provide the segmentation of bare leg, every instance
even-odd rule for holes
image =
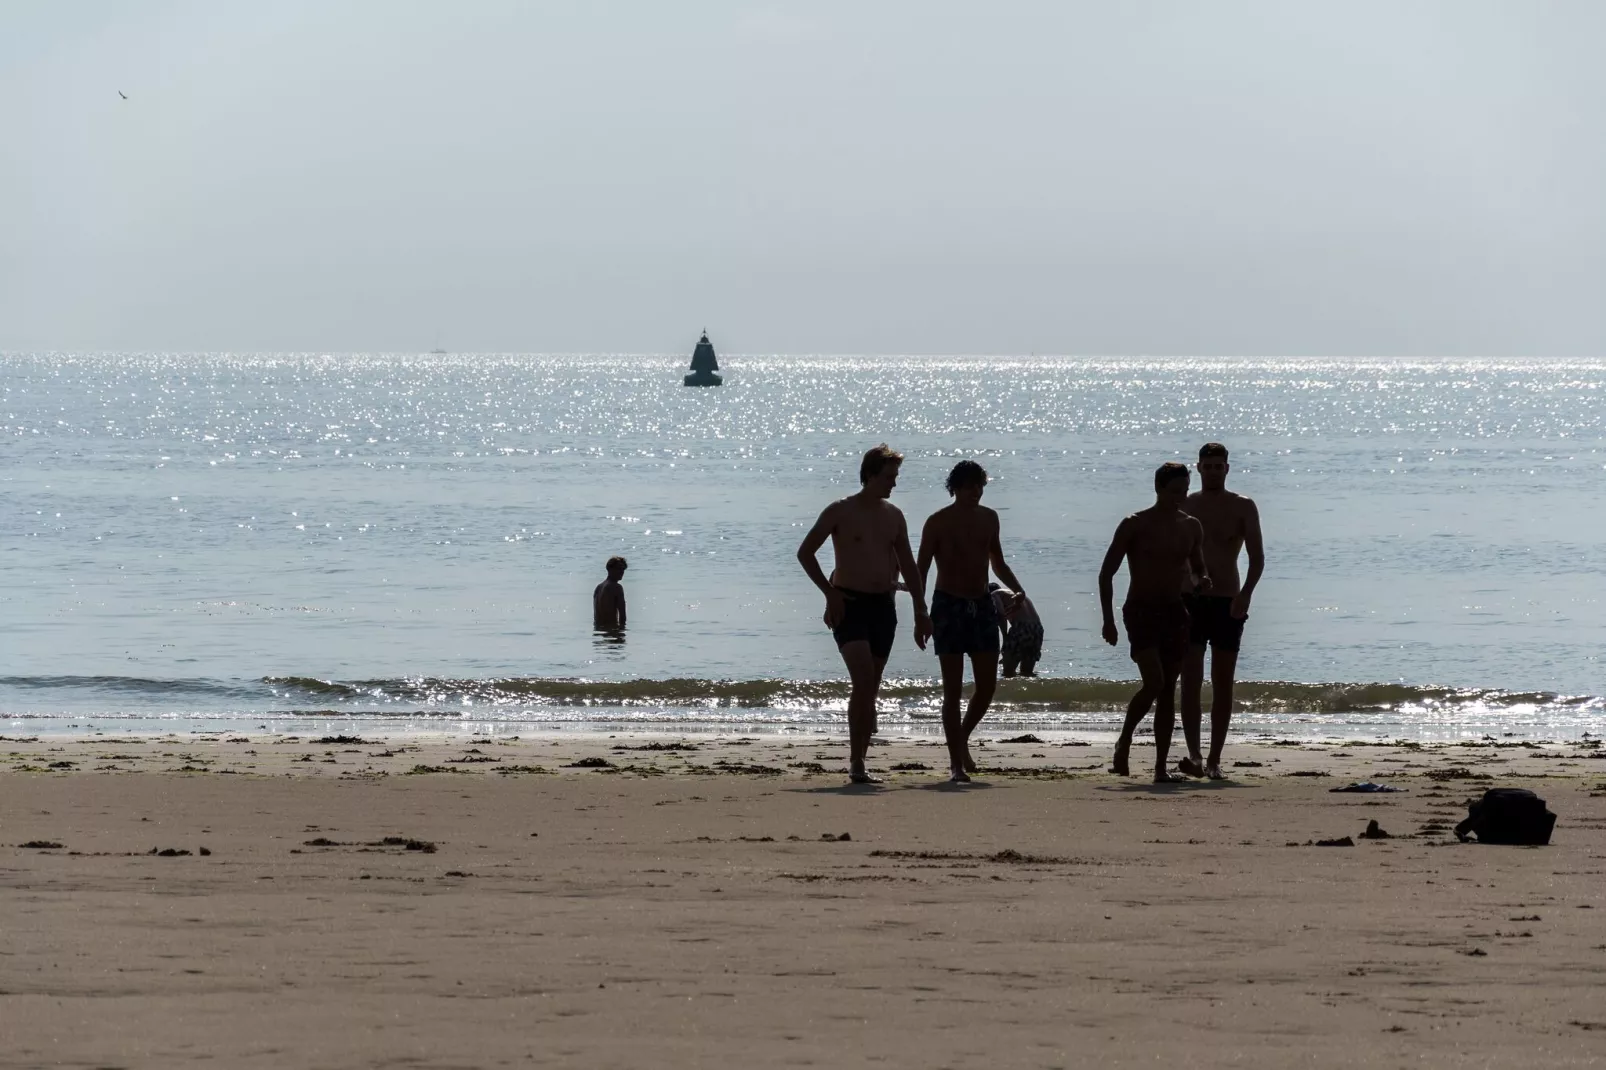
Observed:
[[[1017,662],[1011,658],[1005,657],[1002,662],[1002,676],[1006,678],[1011,678],[1017,676]]]
[[[865,760],[876,717],[876,699],[885,662],[873,659],[868,642],[860,639],[841,645],[840,651],[851,678],[851,690],[848,706],[850,749],[850,779],[857,783],[877,783],[878,779],[870,776],[865,768]]]
[[[1035,677],[1035,672],[1036,658],[1023,658],[1020,664],[1020,675],[1027,677]]]
[[[994,652],[971,653],[972,670],[975,686],[963,724],[963,746],[966,772],[976,772],[979,768],[970,753],[968,743],[971,735],[987,712],[996,691],[998,664],[998,655]]]
[[[1201,645],[1189,645],[1183,660],[1181,675],[1181,720],[1188,753],[1187,757],[1180,765],[1183,771],[1195,776],[1204,775],[1201,745],[1202,698],[1201,693],[1204,669],[1205,647]]]
[[[966,770],[966,738],[960,714],[960,704],[962,696],[964,654],[941,654],[939,658],[943,684],[942,718],[945,741],[949,752],[951,780],[964,782],[969,780]]]
[[[1180,663],[1167,663],[1162,666],[1163,680],[1157,698],[1155,714],[1156,762],[1154,778],[1155,783],[1168,783],[1181,779],[1168,772],[1167,760],[1175,723],[1175,685],[1180,669]]]
[[[1119,775],[1129,775],[1129,753],[1134,733],[1159,694],[1164,680],[1164,672],[1157,649],[1151,648],[1133,652],[1132,657],[1139,669],[1142,680],[1140,688],[1129,703],[1126,719],[1118,739],[1112,764],[1112,771]],[[1170,730],[1168,725],[1167,734],[1168,743]]]
[[[1213,692],[1211,710],[1211,726],[1212,732],[1206,770],[1218,777],[1222,753],[1231,721],[1237,652],[1213,647],[1211,657],[1211,679]]]

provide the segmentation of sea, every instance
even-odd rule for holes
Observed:
[[[860,454],[883,441],[907,455],[894,497],[916,538],[956,460],[974,458],[991,474],[984,501],[1001,514],[1004,554],[1031,594],[1047,631],[1039,679],[1003,682],[992,723],[1099,733],[1117,722],[1135,675],[1125,649],[1101,642],[1095,575],[1117,521],[1152,502],[1152,470],[1216,439],[1231,448],[1230,487],[1259,503],[1268,557],[1239,658],[1241,731],[1298,738],[1567,739],[1605,732],[1606,360],[1142,358],[724,355],[722,388],[684,388],[685,354],[0,353],[0,729],[8,733],[287,731],[356,724],[401,730],[514,734],[561,727],[763,732],[837,730],[844,721],[846,677],[795,548],[823,506],[856,490]],[[881,709],[881,731],[932,731],[939,713],[935,657],[914,647],[908,598],[899,595],[902,624]],[[593,633],[590,595],[611,555],[627,557],[628,628],[621,636]]]

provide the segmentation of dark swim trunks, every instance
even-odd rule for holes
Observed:
[[[1045,632],[1040,622],[1027,622],[1015,621],[1010,623],[1002,644],[1002,655],[1007,662],[1040,660]]]
[[[1149,649],[1158,649],[1163,664],[1178,664],[1182,661],[1189,639],[1189,615],[1180,595],[1174,598],[1136,601],[1130,601],[1121,609],[1134,661],[1139,652]]]
[[[996,653],[1000,645],[999,621],[991,594],[975,599],[962,598],[941,590],[934,590],[930,612],[935,650],[939,656],[949,654]]]
[[[1241,639],[1247,617],[1236,619],[1231,616],[1232,596],[1185,595],[1184,599],[1190,619],[1190,644],[1201,647],[1210,645],[1219,650],[1236,652],[1240,649]]]
[[[895,603],[891,592],[867,593],[837,587],[838,592],[844,597],[845,607],[842,619],[832,632],[839,646],[856,641],[868,641],[873,658],[884,661],[891,653],[897,624]]]

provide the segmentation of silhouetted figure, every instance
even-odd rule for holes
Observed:
[[[1231,719],[1236,662],[1253,592],[1264,570],[1264,554],[1258,509],[1251,499],[1225,489],[1229,468],[1227,447],[1213,441],[1201,447],[1196,467],[1201,477],[1201,490],[1188,496],[1181,508],[1201,522],[1204,539],[1203,554],[1213,581],[1210,594],[1184,594],[1190,618],[1190,643],[1182,671],[1181,719],[1189,754],[1178,767],[1190,775],[1221,779],[1220,762]],[[1210,647],[1211,707],[1211,738],[1208,759],[1201,757],[1202,686],[1206,646]],[[1249,571],[1240,586],[1237,559],[1247,548]]]
[[[694,351],[691,364],[691,373],[684,377],[683,383],[687,386],[718,386],[722,384],[722,377],[717,374],[718,366],[716,355],[705,329]]]
[[[1124,558],[1129,568],[1129,589],[1122,611],[1133,660],[1141,675],[1141,686],[1131,701],[1115,750],[1112,773],[1130,776],[1129,755],[1133,734],[1152,704],[1155,708],[1156,764],[1153,781],[1161,784],[1181,779],[1167,770],[1167,757],[1175,721],[1174,688],[1188,644],[1189,619],[1179,587],[1185,569],[1191,568],[1198,590],[1209,591],[1211,582],[1203,554],[1203,533],[1199,522],[1181,509],[1188,492],[1189,474],[1187,466],[1169,461],[1155,472],[1156,504],[1120,521],[1098,577],[1104,640],[1114,646],[1119,638],[1113,615],[1113,579]]]
[[[855,783],[879,783],[865,768],[866,753],[876,724],[876,701],[882,674],[893,644],[897,621],[893,594],[896,572],[901,572],[915,604],[915,643],[923,650],[931,629],[923,588],[909,544],[906,521],[901,511],[887,500],[895,486],[903,457],[882,443],[864,454],[860,467],[861,491],[827,506],[798,547],[797,557],[805,572],[825,596],[824,623],[831,628],[852,683],[848,707],[850,750],[850,779]],[[836,565],[828,580],[816,556],[828,537],[832,542]]]
[[[595,587],[593,594],[594,628],[601,630],[623,629],[627,622],[626,601],[621,579],[628,567],[626,559],[620,556],[613,556],[606,563],[607,579]]]
[[[967,783],[977,767],[968,747],[969,738],[986,713],[996,689],[1000,643],[1000,621],[989,586],[989,567],[1016,589],[1018,601],[1020,584],[1002,557],[998,513],[980,504],[988,475],[977,462],[965,459],[954,466],[945,484],[955,502],[931,515],[924,525],[918,567],[923,583],[933,560],[938,564],[931,602],[931,627],[943,683],[943,725],[950,758],[950,781]],[[965,659],[969,655],[975,687],[963,720],[960,714]]]
[[[1023,595],[1017,600],[1014,593],[996,582],[989,585],[1004,632],[1001,650],[1002,675],[1007,678],[1018,676],[1035,677],[1035,664],[1040,660],[1045,632],[1040,619],[1031,600]]]

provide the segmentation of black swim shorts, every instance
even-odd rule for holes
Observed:
[[[949,654],[996,653],[1000,646],[999,621],[992,597],[988,595],[973,599],[963,598],[941,590],[934,590],[930,612],[935,650],[939,656]]]
[[[836,588],[846,601],[842,619],[832,632],[839,647],[850,642],[868,641],[873,659],[884,660],[890,655],[898,621],[892,592],[865,593],[842,588]]]
[[[1180,596],[1172,598],[1129,601],[1121,608],[1133,659],[1145,649],[1158,649],[1163,664],[1180,665],[1190,636],[1188,612]]]
[[[1190,621],[1189,642],[1196,647],[1210,645],[1219,650],[1237,652],[1240,648],[1242,634],[1247,617],[1236,619],[1231,616],[1232,596],[1200,595],[1184,595]]]

